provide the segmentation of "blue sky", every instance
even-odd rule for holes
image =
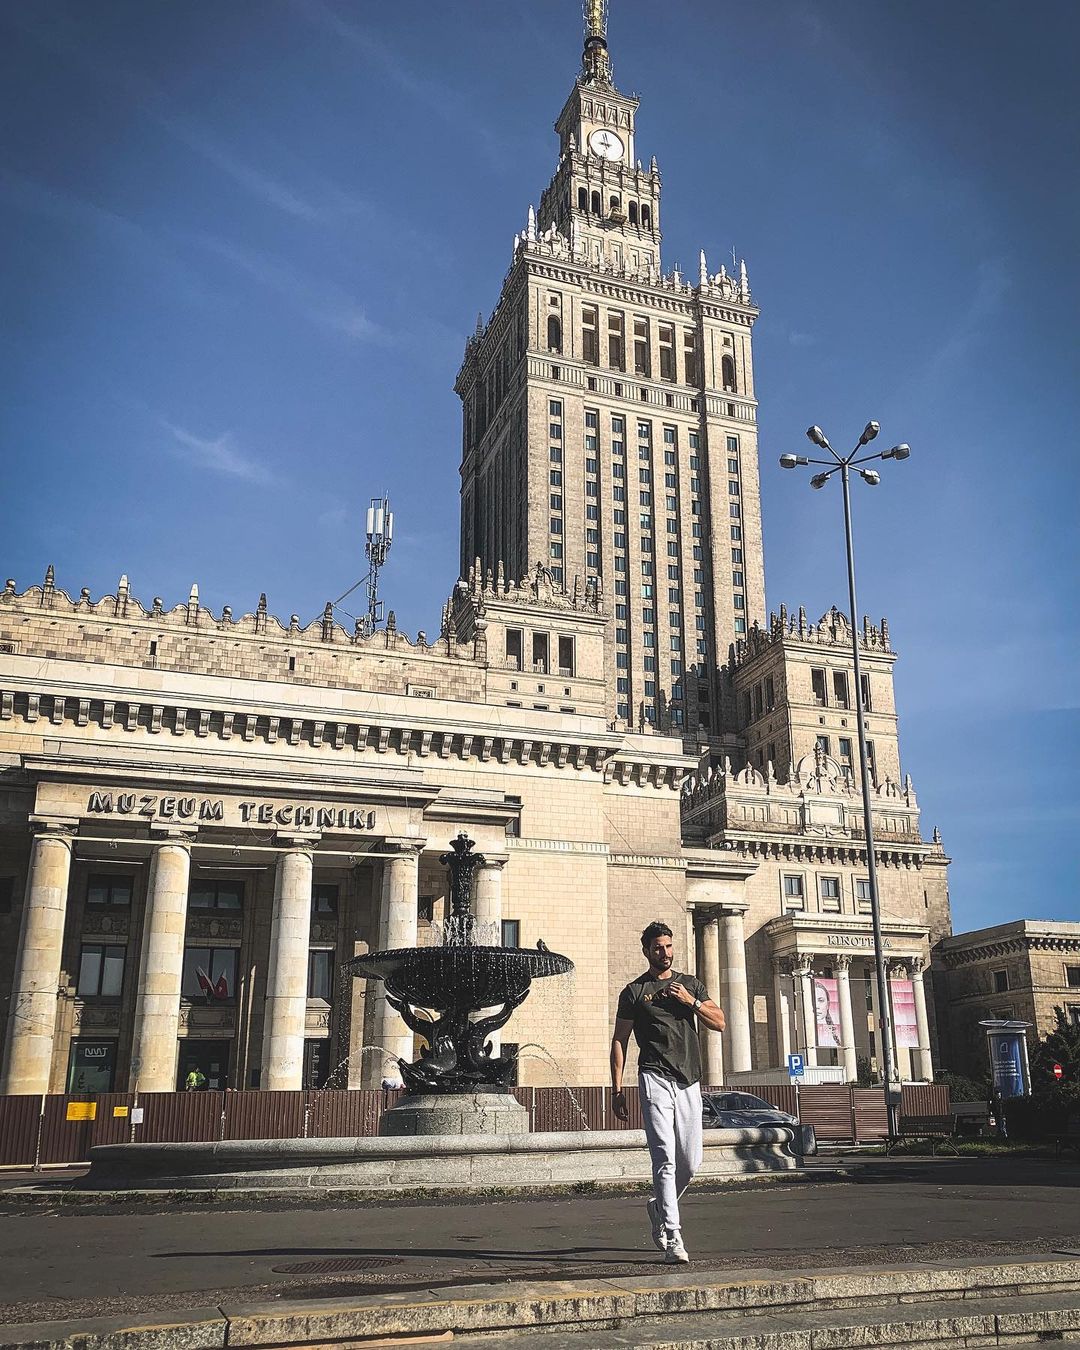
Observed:
[[[53,561],[60,586],[108,594],[125,571],[137,597],[179,603],[197,579],[204,604],[247,612],[266,590],[272,612],[310,619],[363,574],[362,527],[368,496],[389,489],[399,524],[384,591],[405,630],[432,629],[457,571],[458,404],[452,388],[466,333],[494,304],[516,232],[555,167],[554,119],[577,71],[581,37],[578,0],[378,6],[358,0],[10,1],[0,11],[4,135],[0,150],[4,491],[2,571],[26,587]],[[760,318],[755,332],[769,600],[819,613],[844,599],[839,497],[775,466],[814,420],[843,446],[874,416],[886,444],[908,440],[914,455],[856,494],[861,607],[891,620],[906,769],[951,855],[957,929],[1022,917],[1080,918],[1073,840],[1078,835],[1077,577],[1077,352],[1080,114],[1073,69],[1080,18],[1074,0],[1037,0],[1022,12],[998,0],[723,3],[615,0],[609,33],[619,87],[640,93],[638,153],[658,156],[664,183],[665,261],[693,272],[702,246],[716,269],[734,245],[747,260]]]

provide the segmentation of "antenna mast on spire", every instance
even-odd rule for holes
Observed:
[[[378,599],[378,582],[380,569],[385,565],[392,543],[393,517],[388,496],[378,499],[372,499],[367,512],[365,552],[369,562],[369,572],[367,578],[367,612],[361,620],[363,636],[371,636],[381,619],[382,602]]]
[[[612,87],[612,69],[607,44],[607,22],[608,0],[584,0],[583,11],[585,30],[583,60],[583,78],[585,83],[597,83]]]

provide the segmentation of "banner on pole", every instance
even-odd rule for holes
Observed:
[[[895,1044],[899,1048],[918,1048],[919,1043],[915,1012],[915,1002],[913,984],[910,979],[893,979],[891,983],[891,990]]]
[[[819,1048],[834,1049],[842,1046],[837,980],[833,978],[821,978],[815,977],[813,981],[815,1006],[816,1036],[816,1043]]]

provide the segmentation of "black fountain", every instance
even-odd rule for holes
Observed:
[[[473,842],[462,832],[451,842],[451,851],[439,859],[450,871],[449,913],[442,927],[442,942],[432,946],[375,952],[354,959],[347,967],[353,975],[379,979],[385,984],[387,1002],[425,1043],[415,1062],[398,1061],[408,1095],[380,1118],[381,1135],[501,1133],[528,1133],[528,1114],[509,1091],[517,1068],[516,1053],[494,1053],[491,1036],[500,1030],[529,994],[532,980],[573,971],[573,961],[538,944],[535,950],[497,946],[498,935],[486,932],[472,911],[474,874],[485,862],[483,855],[472,852]]]

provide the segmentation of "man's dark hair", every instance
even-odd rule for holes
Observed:
[[[647,949],[656,938],[660,936],[674,937],[671,928],[662,921],[654,921],[645,928],[641,935],[641,943],[643,948]]]

